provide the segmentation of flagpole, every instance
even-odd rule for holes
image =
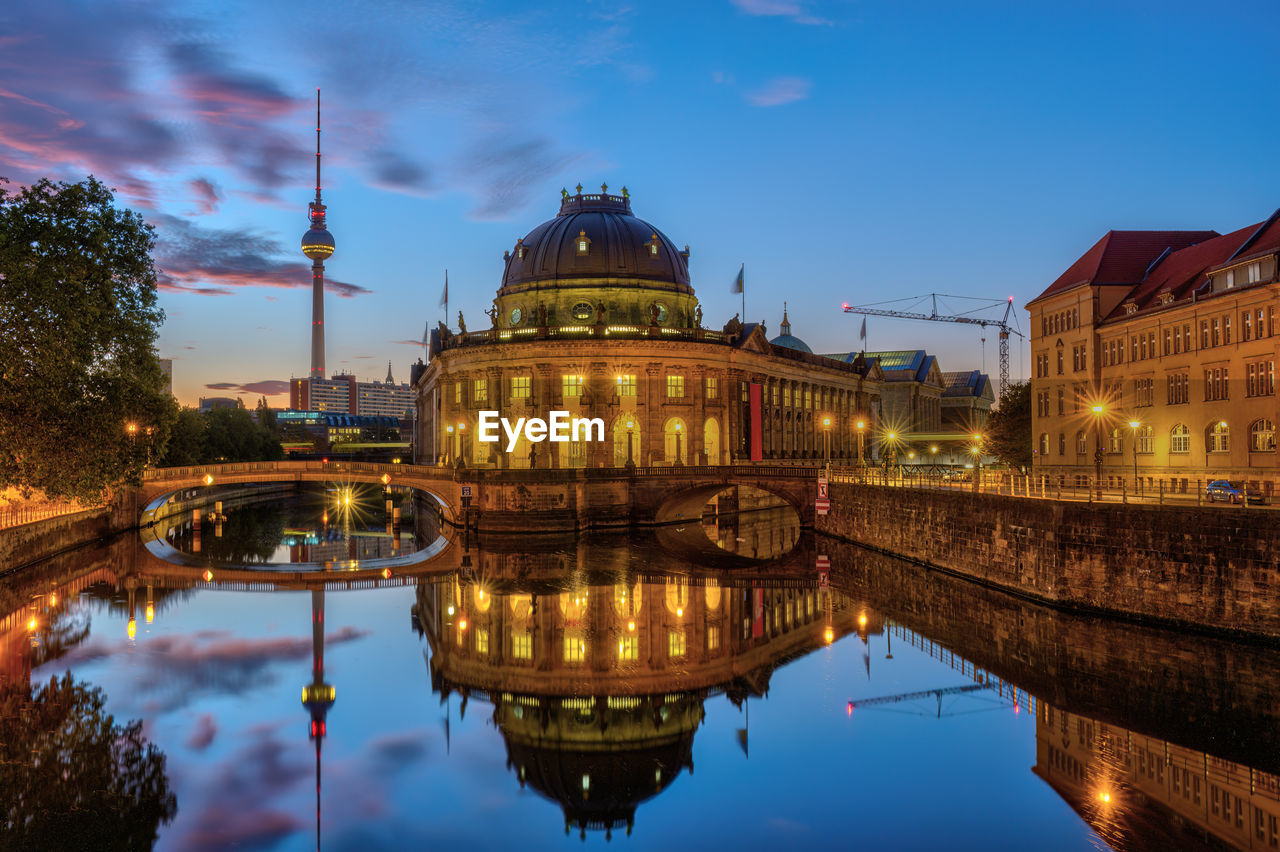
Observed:
[[[742,321],[745,325],[747,321],[747,316],[745,308],[745,263],[743,263],[740,271],[740,275],[742,282]]]

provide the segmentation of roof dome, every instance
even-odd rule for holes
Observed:
[[[622,195],[607,195],[607,185],[602,185],[600,194],[583,194],[579,185],[575,196],[562,189],[561,209],[556,217],[535,227],[507,253],[500,295],[523,290],[551,286],[585,284],[607,279],[611,286],[635,284],[648,289],[664,289],[690,294],[687,248],[681,252],[660,230],[632,214],[629,194],[624,186]]]
[[[786,308],[784,302],[784,314],[780,328],[781,334],[769,341],[771,345],[783,347],[812,354],[811,348],[801,339],[792,335]]]

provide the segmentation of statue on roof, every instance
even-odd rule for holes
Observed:
[[[458,317],[459,335],[465,335],[468,333],[462,311],[459,311]]]
[[[727,322],[723,329],[724,333],[734,335],[742,333],[743,325],[738,314],[736,312],[732,319]]]
[[[701,307],[699,304],[695,310],[694,320],[695,324],[695,328],[702,328],[703,312]]]
[[[497,326],[498,308],[496,302],[485,312],[491,321],[492,327],[496,328]]]

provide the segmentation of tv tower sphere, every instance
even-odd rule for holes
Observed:
[[[309,228],[301,238],[301,248],[304,255],[313,260],[323,260],[327,258],[333,253],[335,246],[334,238],[324,226]]]

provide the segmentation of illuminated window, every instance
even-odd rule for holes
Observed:
[[[1219,421],[1211,426],[1207,433],[1207,451],[1211,453],[1225,453],[1229,451],[1229,430],[1227,425],[1223,421]]]
[[[473,403],[483,403],[488,401],[487,392],[487,379],[476,379],[473,383]]]
[[[518,376],[511,379],[511,395],[512,399],[528,399],[531,395],[531,377],[525,376]]]
[[[657,257],[660,245],[658,236],[655,232],[651,237],[650,241],[646,243],[646,247],[649,251],[650,257]]]
[[[489,632],[486,630],[477,630],[475,635],[476,643],[476,651],[481,654],[487,654],[489,651]]]
[[[804,392],[804,408],[808,409],[812,409],[812,391],[807,388]]]
[[[779,394],[780,390],[778,385],[774,384],[772,387],[771,396],[771,404],[776,408],[779,404]]]
[[[461,405],[463,401],[464,391],[464,384],[458,381],[455,385],[455,404]]]
[[[684,376],[671,375],[667,377],[667,398],[682,398],[684,395]]]
[[[1085,454],[1088,452],[1087,437],[1085,431],[1078,431],[1076,438],[1076,449],[1078,454]]]
[[[707,650],[713,652],[718,650],[720,646],[720,626],[708,626],[706,634]]]
[[[704,394],[707,399],[715,399],[718,395],[718,389],[717,378],[712,376],[708,376],[704,378]]]
[[[566,401],[580,397],[583,393],[583,377],[576,375],[564,375],[562,378],[562,388],[563,396]]]
[[[679,658],[685,656],[686,652],[686,633],[684,629],[669,630],[668,636],[669,642],[669,658]]]
[[[792,394],[790,385],[788,385],[783,388],[783,407],[791,407],[792,403]]]
[[[585,234],[585,230],[581,230],[579,235],[576,241],[577,245],[577,254],[580,256],[584,256],[588,254],[591,241]]]
[[[1171,429],[1170,436],[1170,452],[1177,454],[1185,454],[1190,452],[1190,431],[1188,427],[1182,424],[1178,424]]]
[[[564,658],[565,662],[574,663],[582,662],[585,656],[586,650],[586,644],[583,638],[576,636],[566,635],[564,638]]]
[[[1275,452],[1275,425],[1271,420],[1261,419],[1252,424],[1250,430],[1250,452]]]
[[[511,654],[514,659],[523,660],[530,660],[532,657],[532,635],[526,630],[520,630],[513,628],[511,632]]]
[[[621,396],[635,396],[637,392],[637,384],[636,375],[632,374],[625,374],[616,376],[616,381],[617,393]]]
[[[639,640],[637,636],[633,634],[628,634],[621,637],[619,641],[619,661],[634,661],[638,659],[639,649]]]

